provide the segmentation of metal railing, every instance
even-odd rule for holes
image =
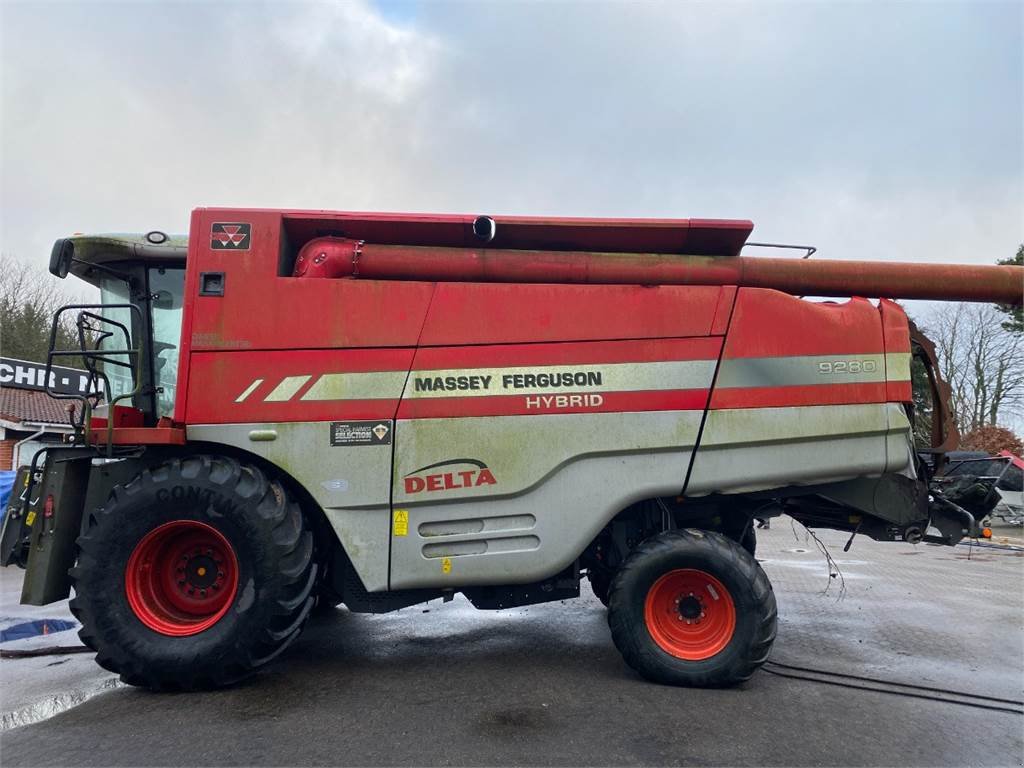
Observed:
[[[76,417],[73,413],[69,420],[76,433],[87,444],[91,443],[91,414],[102,399],[110,406],[107,421],[107,450],[109,455],[112,447],[114,406],[120,401],[133,398],[141,392],[141,348],[134,344],[129,326],[101,313],[116,310],[128,310],[131,326],[142,327],[143,315],[136,304],[111,304],[68,305],[56,310],[51,328],[45,376],[45,386],[47,394],[58,400],[76,400],[82,404]],[[52,368],[57,360],[79,357],[89,376],[85,394],[60,392],[51,386],[53,381]],[[57,340],[64,312],[78,311],[75,321],[78,343],[77,349],[56,349]],[[128,370],[133,385],[130,390],[114,396],[108,371],[111,367]],[[123,341],[123,348],[102,348],[108,340]]]

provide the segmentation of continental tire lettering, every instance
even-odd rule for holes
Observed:
[[[200,488],[193,486],[176,485],[169,488],[159,488],[155,494],[158,501],[162,503],[171,503],[194,502],[206,505],[214,505],[217,510],[230,511],[236,509],[233,504],[211,488]]]

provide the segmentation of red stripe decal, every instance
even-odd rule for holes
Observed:
[[[198,397],[192,397],[189,403],[189,424],[290,422],[304,421],[393,419],[398,403],[398,399],[308,401],[296,400],[280,402],[268,402],[254,398],[242,403],[216,403],[209,401],[200,401]]]
[[[714,389],[711,400],[711,410],[816,405],[835,405],[865,403],[886,403],[886,382],[835,384],[769,387],[749,387]]]
[[[402,401],[398,419],[445,418],[458,418],[480,416],[534,415],[613,412],[703,410],[707,404],[708,389],[688,390],[638,391],[591,393],[569,393],[562,395],[506,395],[489,397],[435,398],[419,398]]]
[[[886,401],[891,402],[912,402],[913,398],[912,391],[912,385],[910,381],[888,381],[886,389]]]

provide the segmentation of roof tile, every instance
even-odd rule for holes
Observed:
[[[24,423],[35,423],[68,425],[67,406],[72,401],[60,400],[51,397],[44,391],[29,390],[4,387],[0,389],[0,418],[13,422]]]

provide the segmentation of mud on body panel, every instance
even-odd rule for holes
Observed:
[[[344,427],[352,422],[318,422],[227,424],[189,426],[187,432],[189,440],[228,445],[259,456],[278,467],[306,489],[322,509],[367,589],[372,592],[387,589],[387,572],[390,499],[391,435],[363,439],[364,431],[339,431],[339,425]],[[371,430],[377,426],[393,429],[391,420],[368,421],[365,426]]]
[[[910,423],[899,404],[879,403],[852,405],[830,405],[710,410],[686,490],[687,495],[748,492],[794,485],[807,485],[905,470],[912,460],[908,446]]]
[[[677,494],[681,490],[703,411],[696,410],[408,420],[397,422],[394,491],[395,518],[391,539],[391,588],[526,583],[553,575],[571,563],[609,520],[631,502],[652,496]]]

